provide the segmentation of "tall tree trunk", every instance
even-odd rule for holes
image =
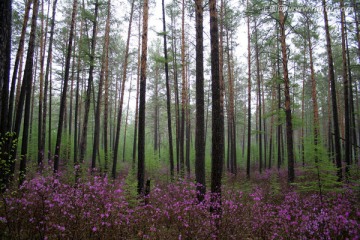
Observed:
[[[79,111],[79,107],[80,103],[79,104],[80,80],[80,72],[81,58],[79,55],[77,58],[77,66],[76,87],[75,99],[74,120],[74,154],[73,152],[74,157],[74,161],[73,161],[76,168],[79,165],[78,152],[79,135],[78,130],[79,126],[79,115],[80,115]],[[80,35],[78,43],[78,51],[80,51],[80,45],[82,41],[83,35],[83,19],[81,19],[80,26]]]
[[[353,148],[350,152],[350,164],[354,163],[353,162],[353,155],[355,159],[356,162],[358,158],[357,138],[356,133],[355,108],[354,101],[353,84],[352,69],[350,61],[350,55],[348,45],[348,38],[346,26],[346,18],[345,20],[345,29],[346,51],[347,62],[348,68],[349,88],[349,105],[350,117],[349,115],[350,121],[350,134],[351,144]]]
[[[285,29],[285,18],[284,13],[282,10],[283,3],[282,0],[278,0],[279,10],[279,17],[280,33],[280,37],[282,53],[282,60],[284,80],[285,104],[286,129],[287,145],[288,167],[288,180],[290,183],[294,181],[295,177],[294,168],[294,163],[293,142],[293,138],[292,115],[291,111],[290,92],[290,85],[288,73],[288,65],[286,40]]]
[[[43,126],[43,121],[42,121],[44,106],[43,108],[44,102],[45,91],[44,84],[44,68],[45,52],[47,36],[48,21],[47,19],[46,26],[45,32],[44,34],[43,17],[42,19],[41,28],[42,30],[40,44],[41,52],[40,56],[41,60],[40,73],[40,88],[39,101],[38,122],[38,166],[40,166],[40,170],[43,162],[43,160],[44,154],[42,142],[42,132],[44,131]],[[47,17],[48,19],[50,7],[50,1],[48,4],[48,10]],[[42,14],[43,12],[43,5],[42,7]]]
[[[11,45],[12,29],[11,31],[12,23],[12,0],[3,0],[0,4],[0,15],[1,19],[0,24],[0,54],[1,58],[0,65],[0,123],[0,136],[5,136],[5,133],[8,131],[7,126],[8,115],[9,93],[10,76],[11,60]]]
[[[137,189],[140,196],[144,193],[145,165],[145,117],[146,95],[146,79],[147,57],[147,51],[148,29],[148,12],[149,8],[148,4],[148,0],[144,0],[143,7],[143,20],[142,43],[141,65],[140,84],[140,90],[139,113],[139,122],[138,145],[138,171],[137,175],[138,183]]]
[[[159,80],[158,82],[159,74],[159,67],[157,63],[156,62],[154,68],[155,73],[154,82],[154,93],[155,97],[154,116],[154,130],[153,134],[154,140],[153,138],[154,144],[154,156],[158,150],[159,146],[158,147],[159,141],[159,118],[158,120],[159,112],[159,107],[158,90]]]
[[[30,111],[32,87],[33,73],[33,60],[35,47],[36,35],[37,24],[38,8],[38,0],[34,0],[32,20],[31,23],[31,29],[28,50],[24,74],[19,103],[19,106],[17,110],[16,121],[16,136],[19,136],[22,116],[23,105],[25,104],[24,113],[24,120],[22,142],[21,153],[19,173],[19,185],[21,185],[25,179],[26,171],[27,154],[29,130],[30,124]]]
[[[172,12],[171,18],[172,30],[173,28],[171,40],[172,39],[173,62],[174,80],[175,103],[176,127],[176,166],[177,174],[179,174],[180,168],[180,145],[180,116],[179,97],[178,82],[177,61],[177,45],[176,30],[175,28],[176,24],[175,20],[176,20],[174,13]]]
[[[22,65],[21,59],[22,59],[24,48],[25,35],[26,33],[27,25],[29,17],[30,7],[31,9],[32,0],[27,0],[26,4],[23,23],[20,38],[15,60],[14,65],[12,78],[10,94],[9,103],[8,113],[7,128],[10,132],[11,131],[13,123],[14,100],[15,96],[15,89],[16,81],[18,74],[17,76],[18,71],[20,76],[22,69],[21,67],[19,71],[19,65]],[[18,81],[20,82],[21,77],[19,76],[19,80]]]
[[[134,1],[136,0],[133,0],[131,5],[131,9],[129,23],[127,39],[126,47],[125,52],[124,63],[122,76],[121,93],[120,97],[119,108],[117,116],[117,123],[115,139],[115,143],[113,151],[113,161],[112,172],[112,176],[115,180],[116,176],[116,169],[117,161],[118,149],[120,138],[121,120],[122,116],[123,106],[124,92],[127,75],[127,69],[129,53],[129,47],[131,32],[132,21],[134,9]]]
[[[259,153],[259,171],[261,174],[263,166],[262,151],[262,123],[261,125],[262,118],[262,114],[261,95],[261,86],[260,81],[261,83],[260,74],[260,64],[259,53],[258,38],[257,21],[255,21],[255,48],[256,68],[257,87],[258,95],[257,93],[258,101],[258,133]]]
[[[167,45],[167,35],[166,28],[165,9],[165,5],[164,0],[162,0],[162,10],[163,24],[163,28],[164,36],[163,34],[164,48],[165,67],[166,87],[166,93],[167,101],[166,99],[167,109],[167,115],[168,133],[169,151],[170,169],[170,173],[172,179],[174,176],[174,164],[172,134],[171,113],[171,98],[169,80],[169,68],[168,64]]]
[[[250,178],[250,170],[251,150],[251,44],[250,22],[250,16],[247,16],[247,26],[248,38],[247,36],[248,44],[248,109],[247,116],[248,114],[247,133],[247,155],[246,168],[246,172],[247,178]],[[248,6],[249,2],[247,0],[247,8]]]
[[[343,11],[344,7],[344,1],[340,0],[341,26],[342,51],[342,73],[344,89],[344,110],[345,132],[345,137],[344,135],[345,140],[344,144],[345,150],[345,154],[344,158],[346,165],[345,172],[346,170],[346,178],[350,177],[349,176],[349,170],[351,159],[351,148],[350,125],[350,118],[349,95],[349,88],[348,71],[348,67],[346,53],[346,38],[345,34],[346,29],[345,22],[346,21],[345,16],[345,12]]]
[[[196,19],[195,17],[196,25],[196,125],[195,132],[196,130],[195,139],[195,173],[197,185],[197,197],[199,202],[203,201],[206,190],[205,171],[205,143],[204,120],[204,73],[203,36],[203,0],[195,0]]]
[[[91,100],[91,96],[93,84],[93,75],[95,64],[95,52],[96,44],[97,32],[98,12],[99,4],[98,0],[93,4],[95,4],[94,15],[92,34],[91,45],[89,60],[90,63],[88,80],[86,94],[85,98],[84,115],[84,119],[82,125],[83,126],[82,131],[80,143],[80,153],[79,160],[81,164],[84,160],[86,152],[87,138],[88,122]]]
[[[331,86],[332,111],[333,119],[333,124],[335,139],[334,138],[335,146],[335,157],[336,165],[338,169],[337,173],[338,179],[340,182],[342,179],[342,166],[341,153],[340,136],[339,127],[338,114],[337,105],[336,88],[335,81],[334,68],[332,52],[331,41],[328,21],[326,2],[325,0],[322,0],[322,4],[324,17],[324,21],[326,37],[326,44],[328,59],[329,79]]]
[[[185,148],[184,144],[185,136],[185,122],[186,100],[186,89],[185,68],[185,2],[186,1],[182,0],[182,25],[181,36],[182,34],[181,41],[181,53],[182,75],[182,82],[181,113],[181,117],[180,136],[179,138],[180,144],[180,176],[182,177],[184,176],[185,154]]]
[[[278,124],[277,131],[277,166],[278,170],[280,169],[282,161],[283,153],[282,155],[283,150],[282,137],[282,125],[280,116],[281,106],[281,85],[279,81],[278,82],[277,86],[278,100],[278,111],[279,111],[277,119],[278,121],[277,126]],[[277,69],[276,74],[277,72],[277,79],[280,79],[280,48],[279,44],[280,40],[279,33],[279,25],[280,24],[276,23],[277,44],[277,49],[276,54],[277,52],[277,62],[276,60]]]
[[[229,143],[228,143],[230,147],[230,165],[231,173],[235,174],[236,175],[237,174],[236,155],[236,133],[235,116],[234,111],[235,113],[234,94],[234,80],[232,75],[231,60],[230,48],[229,31],[230,30],[226,29],[227,55],[227,64],[228,76],[229,98],[229,112],[228,116],[229,120]],[[226,16],[226,12],[225,10],[225,14]]]
[[[110,24],[111,0],[108,0],[106,25],[105,32],[105,40],[103,50],[103,55],[101,71],[100,72],[100,76],[98,88],[97,103],[95,113],[95,123],[94,136],[93,147],[92,156],[91,169],[94,169],[96,166],[96,159],[98,152],[99,154],[100,131],[100,118],[101,112],[102,96],[103,92],[104,76],[106,61],[107,55],[108,57],[109,40]],[[101,166],[98,167],[101,168]]]
[[[109,45],[109,41],[108,39],[106,48],[107,48],[106,52],[105,61],[105,67],[104,72],[105,76],[104,89],[105,87],[104,96],[104,111],[103,128],[104,134],[103,132],[104,140],[104,171],[106,176],[108,172],[109,151],[108,142],[109,137],[108,134],[108,128],[109,108]],[[108,8],[110,9],[111,5],[111,1],[109,0],[108,3]],[[110,32],[110,26],[109,24],[108,28],[107,32]],[[110,10],[109,12],[110,15]],[[111,115],[110,118],[111,120]]]
[[[76,20],[77,6],[77,0],[74,0],[73,3],[72,17],[70,29],[68,45],[65,66],[65,73],[64,77],[63,88],[61,97],[60,108],[59,118],[58,125],[57,137],[55,149],[54,164],[54,173],[57,173],[59,169],[59,164],[60,152],[62,135],[62,131],[64,119],[65,112],[66,98],[68,84],[70,69],[70,64],[72,49],[74,30]]]
[[[211,179],[211,185],[212,201],[219,204],[211,209],[214,213],[220,214],[221,210],[221,184],[222,174],[224,155],[224,124],[223,105],[222,98],[221,85],[219,73],[219,43],[218,22],[218,18],[216,8],[216,0],[209,0],[210,20],[210,31],[211,53],[211,68],[212,90],[212,156]]]
[[[12,0],[4,0],[0,2],[0,55],[1,58],[0,63],[0,137],[2,142],[2,146],[0,146],[0,168],[2,169],[0,173],[0,192],[3,192],[7,188],[13,173],[13,167],[15,159],[10,156],[15,156],[11,153],[12,141],[12,137],[7,133],[12,131],[11,126],[12,118],[11,120],[12,113],[12,109],[9,105],[9,92],[11,61],[11,47],[12,29],[11,31],[12,23]],[[11,99],[11,92],[10,94],[10,106],[12,106],[13,99]],[[14,91],[12,86],[12,93]],[[11,85],[15,85],[15,83]]]
[[[138,112],[139,114],[138,107],[139,96],[140,78],[140,64],[138,64],[137,69],[137,81],[136,86],[137,84],[136,91],[136,104],[135,113],[134,132],[133,151],[132,158],[133,156],[132,166],[133,170],[135,168],[136,154],[137,139],[138,123]],[[138,63],[140,63],[141,59],[140,46],[141,48],[141,12],[139,15],[139,19],[138,26],[139,24],[138,33],[138,50],[137,54],[138,58]]]

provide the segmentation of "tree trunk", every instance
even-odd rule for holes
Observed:
[[[132,1],[130,16],[128,31],[126,47],[125,52],[123,71],[122,77],[121,92],[120,98],[119,107],[117,118],[117,125],[115,139],[115,143],[113,151],[113,161],[112,172],[112,176],[115,180],[116,176],[116,169],[117,161],[118,149],[120,138],[121,121],[123,108],[123,104],[124,94],[125,84],[127,76],[127,70],[129,51],[129,47],[131,32],[132,21],[134,9],[134,2],[135,0]]]
[[[282,0],[278,0],[279,8],[279,18],[280,32],[280,36],[282,55],[283,74],[284,79],[285,105],[286,129],[287,144],[288,166],[288,179],[289,183],[294,182],[295,177],[294,168],[294,163],[293,142],[293,138],[292,115],[291,111],[290,92],[290,85],[288,73],[288,65],[286,40],[285,29],[285,18],[284,13],[282,10],[282,4],[283,4]]]
[[[262,151],[262,123],[261,125],[262,117],[262,111],[261,98],[260,69],[259,49],[258,42],[258,38],[257,21],[255,21],[255,48],[256,68],[257,87],[258,107],[258,133],[259,153],[259,171],[261,174],[263,166]]]
[[[338,178],[338,182],[342,180],[342,168],[341,151],[340,138],[339,125],[338,116],[337,103],[336,90],[334,70],[332,51],[331,45],[330,30],[329,32],[328,18],[326,8],[326,1],[322,0],[322,5],[323,9],[324,19],[326,38],[326,44],[328,59],[329,79],[331,86],[332,111],[333,115],[333,123],[335,138],[335,157],[336,165],[338,169],[337,174]]]
[[[343,11],[344,7],[344,1],[340,0],[341,18],[341,28],[342,50],[342,74],[344,90],[344,110],[345,132],[345,137],[344,135],[345,140],[344,144],[345,150],[345,154],[344,158],[346,165],[345,172],[346,170],[346,178],[350,177],[349,176],[349,171],[351,159],[351,148],[350,125],[350,118],[349,95],[349,90],[348,69],[346,53],[346,39],[345,35],[346,30],[345,21],[346,21],[345,16],[345,12]]]
[[[1,58],[0,65],[0,123],[0,136],[3,137],[8,130],[7,127],[8,114],[9,94],[10,73],[11,63],[11,54],[12,20],[12,0],[2,0],[0,4],[0,15],[1,19],[0,24],[0,54]]]
[[[140,78],[140,64],[139,64],[141,60],[140,50],[141,44],[141,12],[139,15],[139,21],[138,26],[139,24],[138,35],[138,50],[137,54],[138,58],[137,72],[137,76],[136,99],[135,117],[134,128],[134,134],[133,149],[133,153],[132,155],[133,159],[132,164],[132,168],[135,169],[136,153],[137,140],[138,122],[138,112],[139,114],[138,107],[139,96]]]
[[[247,178],[250,178],[250,170],[251,150],[251,44],[250,22],[250,18],[251,17],[247,16],[247,25],[248,39],[247,37],[248,43],[248,110],[247,114],[248,114],[247,134],[247,153],[246,172]],[[248,0],[247,2],[247,7],[248,5]]]
[[[78,56],[77,63],[77,68],[76,87],[75,100],[74,119],[74,159],[74,163],[75,167],[79,165],[78,152],[78,145],[79,141],[78,139],[80,134],[78,133],[78,129],[80,125],[79,122],[79,115],[80,115],[79,111],[79,107],[80,103],[79,104],[80,80],[80,72],[81,58],[82,57]],[[81,19],[80,26],[80,35],[78,43],[78,51],[80,51],[80,45],[82,41],[83,35],[83,19]]]
[[[72,17],[70,29],[68,45],[65,66],[65,73],[64,77],[63,88],[61,97],[60,108],[57,136],[55,151],[54,162],[54,173],[57,173],[59,169],[59,165],[60,151],[61,145],[62,131],[64,119],[65,112],[66,98],[68,84],[70,68],[70,64],[72,49],[74,30],[76,20],[77,6],[77,0],[74,0],[73,3]]]
[[[165,9],[165,5],[164,0],[162,0],[162,10],[163,24],[163,28],[164,36],[163,34],[164,48],[165,67],[166,87],[166,93],[167,101],[166,99],[167,109],[167,113],[168,133],[169,151],[170,169],[170,173],[172,179],[174,176],[174,164],[172,134],[171,113],[171,98],[169,80],[169,69],[168,65],[167,44],[167,35],[166,28]]]
[[[216,214],[220,214],[221,210],[221,184],[222,174],[224,155],[224,125],[223,104],[221,96],[222,94],[221,89],[222,91],[219,73],[219,43],[218,22],[218,18],[216,8],[216,0],[209,0],[210,20],[210,31],[211,53],[211,68],[212,90],[212,157],[211,180],[211,185],[212,201],[218,205],[210,210]]]
[[[25,66],[24,75],[19,102],[19,106],[17,110],[16,121],[16,136],[19,136],[22,116],[23,105],[25,104],[24,115],[24,120],[22,142],[21,153],[19,173],[19,185],[21,185],[25,179],[26,173],[26,169],[28,141],[30,122],[30,114],[32,86],[33,74],[33,62],[35,46],[36,36],[37,21],[38,11],[38,0],[34,0],[32,20],[31,23],[31,29],[28,49],[26,62]]]
[[[139,122],[138,145],[138,171],[137,175],[138,183],[137,189],[140,196],[144,193],[145,165],[145,117],[146,95],[146,78],[147,56],[147,51],[148,29],[148,12],[149,8],[148,4],[148,0],[144,0],[143,7],[143,20],[142,43],[141,66],[140,82],[140,86],[139,117]]]
[[[95,51],[96,45],[97,25],[97,21],[99,4],[98,0],[93,4],[95,4],[94,15],[92,34],[91,44],[91,48],[89,58],[90,65],[89,70],[88,82],[87,87],[85,99],[84,114],[84,120],[82,124],[83,127],[82,130],[81,138],[80,143],[80,153],[79,160],[81,164],[84,160],[86,152],[87,138],[88,122],[91,100],[91,96],[93,84],[93,75],[95,64]]]
[[[203,0],[195,0],[196,16],[195,22],[196,20],[196,114],[195,155],[195,173],[197,185],[197,197],[199,202],[203,201],[206,190],[205,167],[205,143],[204,120],[204,73],[203,36]]]
[[[185,68],[185,17],[185,2],[186,1],[182,0],[182,25],[181,36],[182,34],[181,41],[181,53],[182,75],[182,80],[181,109],[181,113],[180,134],[179,139],[180,143],[179,145],[180,151],[180,176],[182,177],[184,176],[185,154],[185,148],[184,144],[185,136],[185,123],[186,101],[186,89]]]
[[[106,60],[108,56],[109,41],[110,23],[110,16],[111,0],[108,0],[108,4],[106,24],[105,33],[105,40],[103,50],[103,54],[102,65],[100,73],[100,76],[98,88],[97,102],[95,116],[95,121],[94,138],[93,147],[92,158],[91,169],[93,170],[96,166],[96,159],[98,152],[99,154],[100,131],[100,121],[102,96],[103,92],[104,76],[106,61]],[[98,167],[101,168],[101,166]]]

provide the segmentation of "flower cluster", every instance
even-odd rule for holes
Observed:
[[[57,177],[50,176],[46,177],[38,176],[33,179],[24,183],[20,190],[4,192],[0,205],[0,238],[27,239],[31,238],[52,239],[210,239],[240,239],[251,238],[274,239],[360,239],[360,209],[356,194],[351,190],[346,190],[341,193],[328,193],[321,198],[316,194],[299,193],[290,189],[274,194],[270,188],[256,186],[250,192],[245,192],[224,186],[221,201],[221,217],[210,212],[213,202],[210,194],[206,194],[200,204],[197,199],[196,185],[188,181],[182,181],[171,183],[158,183],[152,189],[145,202],[140,199],[130,199],[125,190],[127,186],[124,180],[112,182],[108,181],[106,177],[92,177],[85,181],[72,185]]]

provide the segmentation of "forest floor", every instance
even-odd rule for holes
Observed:
[[[286,170],[266,170],[261,174],[253,172],[250,181],[242,174],[235,176],[228,174],[224,175],[221,202],[221,215],[209,212],[213,203],[208,192],[200,204],[197,199],[196,186],[191,178],[171,182],[165,173],[165,168],[152,172],[151,190],[146,199],[138,197],[136,191],[137,181],[132,171],[123,171],[120,178],[114,181],[102,176],[93,176],[84,172],[78,183],[74,185],[74,174],[68,172],[55,177],[51,173],[35,174],[19,188],[11,188],[1,195],[0,208],[0,239],[165,239],[169,240],[176,239],[360,239],[360,194],[359,179],[354,179],[349,183],[338,185],[326,184],[326,177],[320,181],[310,174],[298,171],[298,175],[306,176],[306,180],[300,180],[294,185],[288,185]]]

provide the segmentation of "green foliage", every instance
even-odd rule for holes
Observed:
[[[138,195],[137,190],[137,182],[134,170],[130,170],[127,175],[125,179],[124,188],[125,198],[128,203],[130,207],[136,207],[139,203],[138,198],[137,200]]]
[[[322,147],[320,140],[317,145],[314,145],[314,140],[313,135],[304,139],[305,166],[299,170],[303,173],[299,177],[300,182],[294,184],[297,186],[299,191],[314,192],[318,192],[322,194],[326,192],[331,192],[342,191],[342,183],[337,181],[338,179],[336,174],[337,170],[336,166],[330,161],[328,153],[323,145]]]
[[[15,138],[15,133],[11,132],[7,132],[5,135],[1,137],[0,142],[0,190],[1,190],[5,189],[9,178],[13,177],[11,172],[11,166],[16,163],[15,162],[16,159],[12,159],[12,154],[16,151],[18,142],[16,136]]]

